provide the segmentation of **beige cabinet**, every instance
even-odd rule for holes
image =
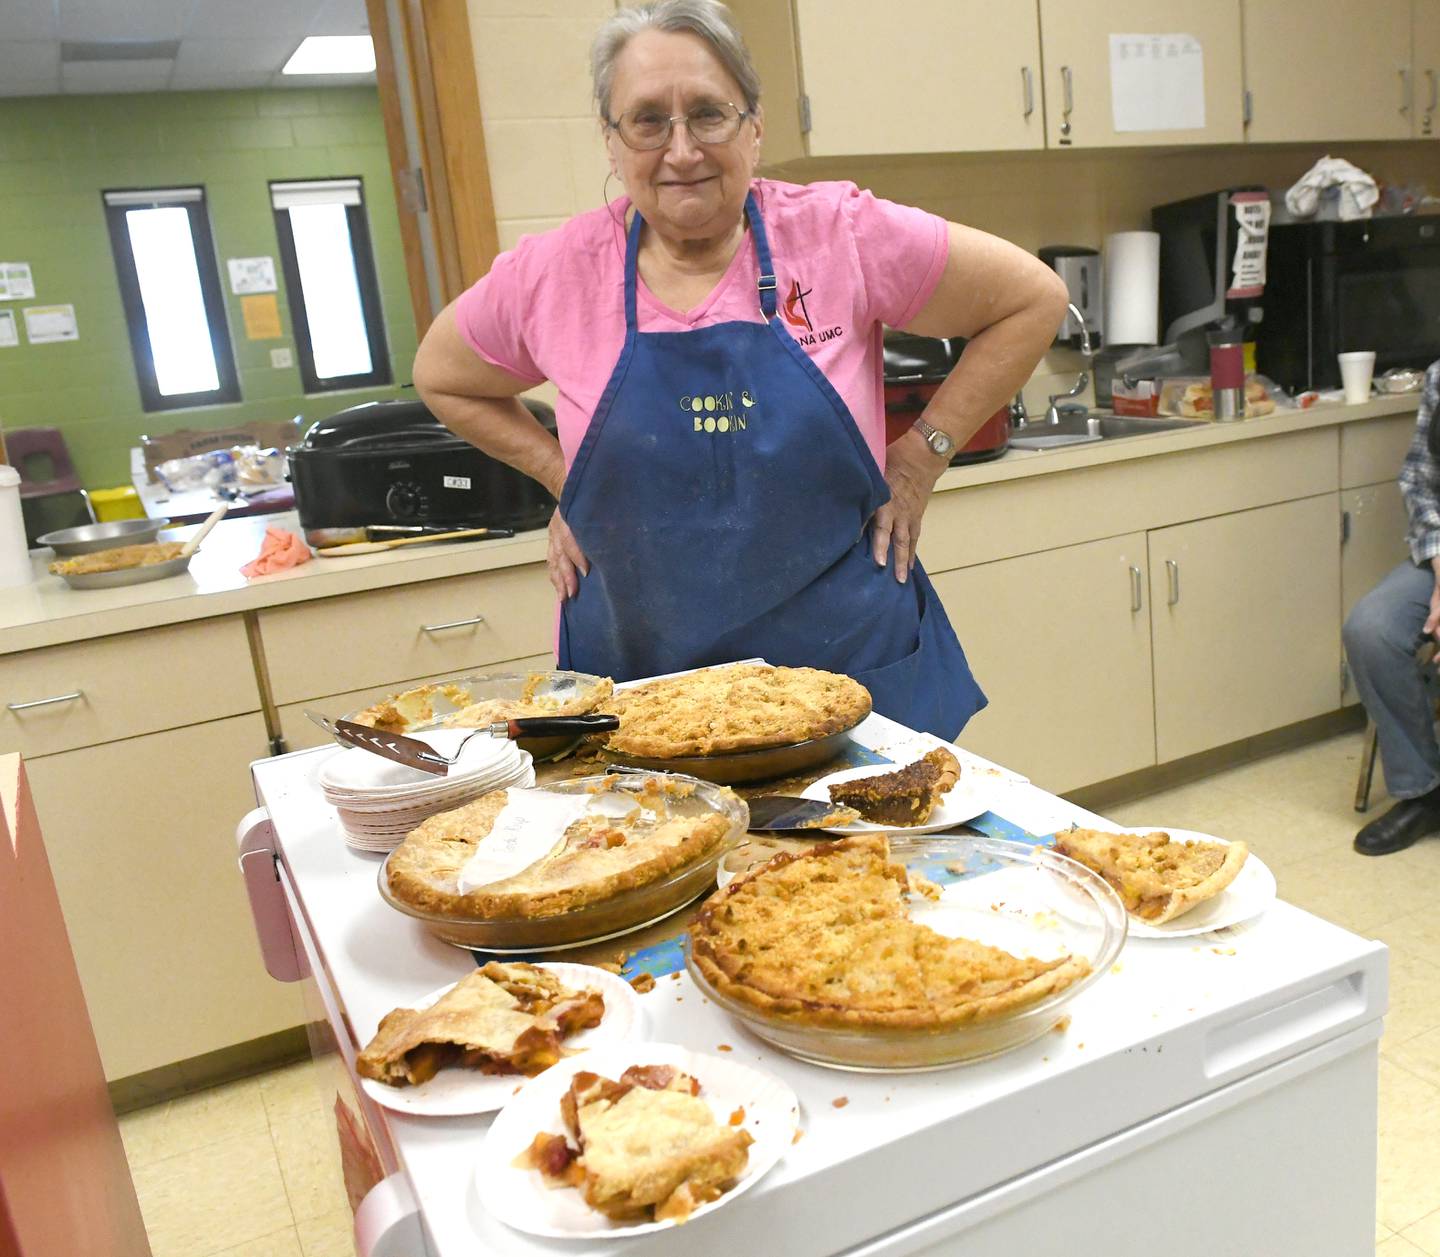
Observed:
[[[1412,55],[1412,4],[1413,0],[1243,0],[1244,74],[1251,104],[1245,138],[1253,142],[1334,142],[1409,138],[1414,130],[1417,94]]]
[[[265,973],[236,861],[235,826],[255,804],[246,765],[267,753],[265,725],[258,712],[41,757],[25,763],[107,1079],[127,1077],[238,1044],[298,1025],[303,1018],[298,993]]]
[[[1341,552],[1341,613],[1342,623],[1359,600],[1379,583],[1386,574],[1408,557],[1405,535],[1408,517],[1397,482],[1388,482],[1345,490],[1340,493],[1343,544]],[[1342,704],[1351,704],[1359,701],[1347,669],[1343,676]]]
[[[1414,136],[1421,138],[1440,137],[1440,0],[1413,0],[1413,49],[1412,68],[1415,94],[1414,117]]]
[[[1023,773],[1048,790],[1061,791],[1121,775],[1154,764],[1149,610],[1145,534],[1133,534],[943,573],[932,578],[991,705],[974,718],[958,740],[965,747]]]
[[[1340,640],[1339,504],[1335,493],[1155,530],[1149,536],[1157,763],[1163,763],[1335,710],[1340,702]]]
[[[1210,0],[1200,5],[1181,0],[1040,0],[1047,134],[1049,147],[1102,147],[1239,143],[1244,139],[1240,0]],[[1111,35],[1158,36],[1186,34],[1198,41],[1203,53],[1204,126],[1182,130],[1116,130],[1112,89]]]

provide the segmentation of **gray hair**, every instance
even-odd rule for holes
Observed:
[[[702,38],[743,91],[745,109],[753,113],[760,101],[760,80],[742,37],[725,5],[717,0],[655,0],[619,9],[599,29],[591,46],[591,66],[595,98],[602,120],[610,122],[610,103],[616,60],[630,39],[644,30],[651,29],[669,33],[691,33]]]

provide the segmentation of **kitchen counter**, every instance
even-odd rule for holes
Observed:
[[[296,569],[248,582],[237,569],[256,555],[267,523],[299,530],[297,518],[292,514],[221,522],[194,559],[187,574],[150,583],[100,591],[74,591],[48,572],[49,550],[32,554],[36,577],[32,585],[0,590],[0,655],[123,632],[472,573],[545,562],[546,534],[538,530],[512,539],[403,548],[391,552],[340,559],[317,559]],[[1048,451],[1011,451],[998,460],[946,470],[936,485],[937,493],[1168,455],[1414,413],[1419,395],[1409,394],[1352,406],[1331,403],[1237,423],[1217,424]],[[171,535],[184,538],[189,530],[177,529]]]

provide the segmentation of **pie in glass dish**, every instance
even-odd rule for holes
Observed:
[[[549,1186],[578,1188],[588,1205],[615,1221],[683,1221],[695,1208],[719,1197],[745,1173],[752,1136],[744,1129],[719,1123],[701,1094],[701,1084],[692,1076],[670,1065],[633,1065],[616,1081],[585,1070],[576,1074],[560,1105],[565,1134],[538,1133],[516,1164],[540,1171]]]
[[[1179,842],[1163,831],[1133,834],[1079,828],[1056,834],[1055,850],[1097,872],[1118,894],[1128,913],[1151,926],[1172,921],[1225,890],[1240,872],[1249,854],[1245,842]]]
[[[1066,989],[1090,973],[1090,962],[1074,954],[1045,959],[1022,957],[972,939],[949,937],[911,918],[906,895],[913,885],[905,867],[891,860],[888,837],[867,833],[797,853],[783,853],[738,877],[706,902],[690,931],[691,962],[715,991],[770,1020],[851,1030],[938,1031],[1008,1017]]]
[[[427,1009],[398,1008],[385,1015],[373,1039],[357,1057],[357,1072],[363,1077],[394,1086],[421,1085],[445,1067],[468,1067],[487,1074],[536,1075],[562,1059],[562,1040],[580,1031],[599,1025],[606,1009],[600,992],[570,989],[551,972],[526,963],[491,962],[463,979]]]

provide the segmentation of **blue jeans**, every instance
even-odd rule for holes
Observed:
[[[1351,673],[1364,706],[1374,722],[1388,791],[1396,799],[1415,798],[1440,785],[1440,752],[1435,733],[1435,702],[1415,661],[1436,580],[1432,571],[1408,560],[1395,568],[1353,608],[1343,628],[1343,641]]]

